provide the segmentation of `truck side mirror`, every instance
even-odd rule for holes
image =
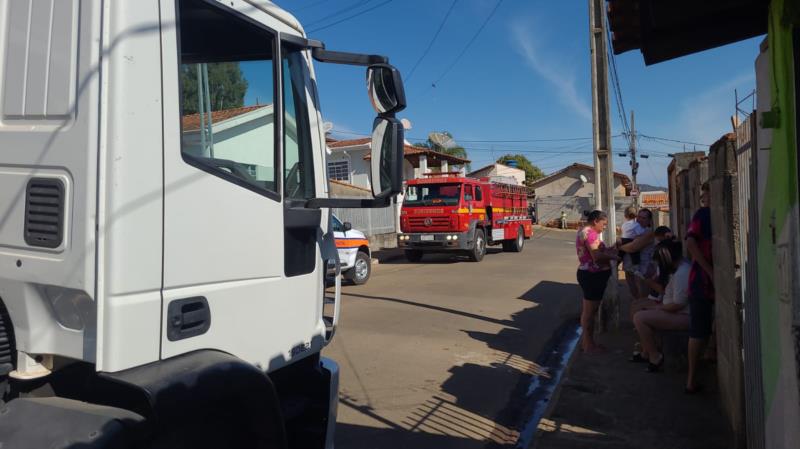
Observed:
[[[396,119],[392,117],[377,117],[374,122],[371,143],[371,181],[374,198],[389,198],[401,192],[403,180],[404,142],[404,132],[402,124]]]
[[[374,64],[369,66],[367,73],[367,77],[368,93],[373,107],[379,115],[386,115],[393,114],[400,111],[406,107],[406,101],[403,84],[400,73],[396,68],[388,64]]]
[[[352,224],[349,222],[344,222],[342,225],[343,232],[346,232],[352,230]]]

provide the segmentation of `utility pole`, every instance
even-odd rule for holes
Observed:
[[[593,119],[593,142],[595,169],[595,189],[596,207],[606,212],[608,216],[608,222],[603,237],[607,245],[616,244],[616,209],[614,199],[613,159],[611,151],[611,137],[610,106],[608,88],[609,73],[608,68],[608,44],[606,39],[605,0],[589,0],[591,67]],[[609,317],[615,328],[619,328],[620,303],[617,291],[618,278],[617,265],[612,262],[611,267],[612,273],[599,314],[599,326],[601,330],[607,330]]]
[[[608,225],[604,235],[604,241],[610,245],[616,243],[616,229],[614,193],[613,164],[611,149],[611,137],[610,106],[608,88],[608,59],[606,33],[606,24],[604,10],[605,0],[589,0],[590,20],[590,37],[592,84],[593,127],[594,160],[595,164],[595,188],[596,208],[603,210],[608,214]]]

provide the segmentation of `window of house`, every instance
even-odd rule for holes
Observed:
[[[327,166],[329,179],[341,181],[350,182],[350,170],[349,161],[345,160],[339,161],[332,161],[328,162]]]
[[[255,24],[234,12],[200,0],[179,0],[180,49],[181,149],[184,160],[200,169],[277,200],[278,196],[274,119],[275,69],[273,62],[275,35],[272,31]]]

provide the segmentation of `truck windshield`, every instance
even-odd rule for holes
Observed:
[[[411,185],[407,187],[404,200],[404,204],[408,205],[423,206],[448,205],[457,205],[460,199],[462,184],[439,184],[437,185]]]

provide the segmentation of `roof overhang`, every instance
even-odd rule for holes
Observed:
[[[649,65],[684,56],[767,33],[769,0],[621,0],[608,0],[608,16],[610,28],[613,34],[612,41],[614,53],[618,54],[637,49],[641,50],[645,63]]]

